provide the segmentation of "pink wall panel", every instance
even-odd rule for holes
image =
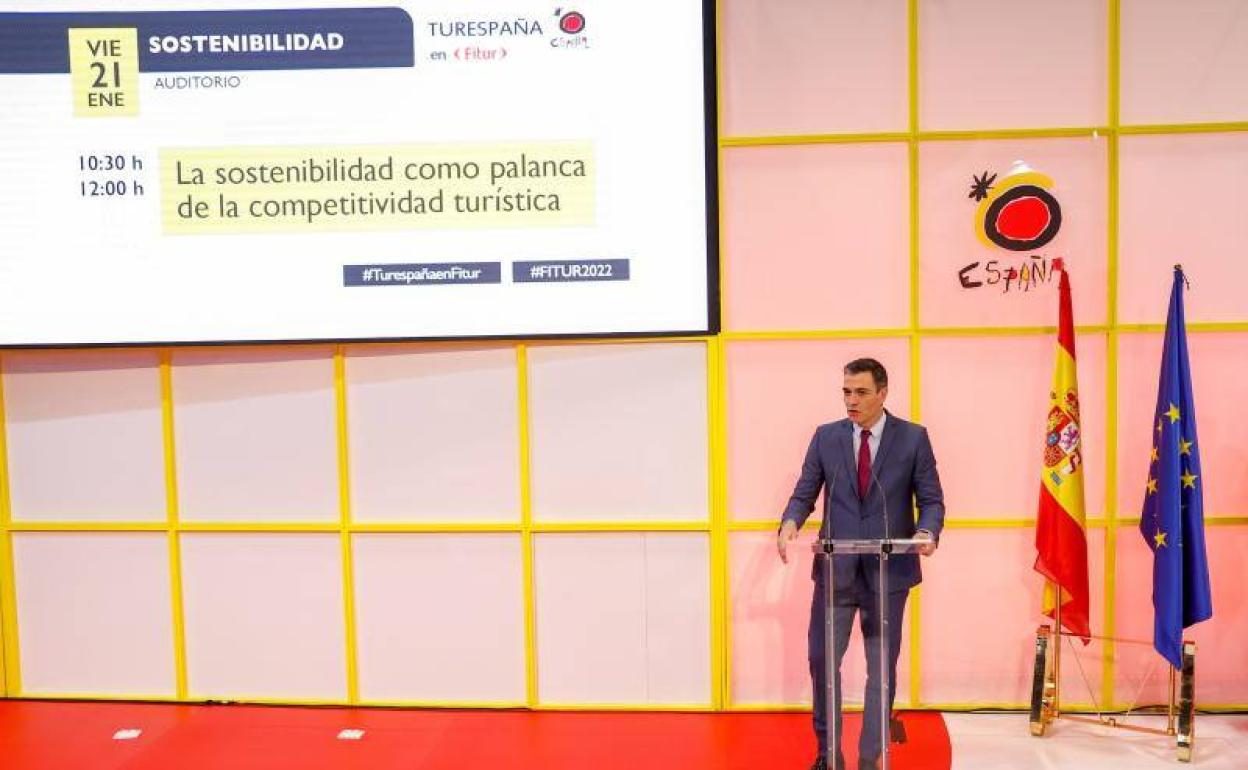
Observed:
[[[722,133],[727,136],[906,130],[907,117],[907,50],[906,3],[902,0],[841,0],[835,4],[813,0],[727,0],[720,4],[720,68],[722,103]]]
[[[994,0],[957,0],[950,2],[919,2],[920,126],[925,129],[980,129],[1019,127],[1100,125],[1106,120],[1107,66],[1107,12],[1104,0],[1052,0],[1042,3],[1005,3]]]
[[[810,578],[814,533],[804,532],[793,547],[788,565],[781,562],[775,550],[775,538],[772,532],[733,532],[729,538],[729,565],[731,628],[731,704],[736,705],[769,705],[811,703],[811,689],[807,656],[807,633],[813,584]],[[861,633],[856,620],[849,647],[842,665],[843,696],[846,703],[861,705],[866,672]],[[903,629],[902,653],[899,659],[897,705],[909,704],[909,617]]]
[[[1018,282],[992,281],[988,268],[993,261],[998,271],[1035,263],[1031,256],[1039,255],[1042,265],[1063,257],[1071,273],[1075,324],[1100,324],[1106,322],[1107,238],[1106,141],[1102,138],[1051,139],[931,142],[920,148],[920,321],[923,326],[987,326],[1056,325],[1056,273],[1020,292]],[[996,174],[1000,184],[1018,159],[1054,180],[1051,192],[1062,207],[1062,226],[1053,241],[1033,252],[1017,252],[985,245],[976,235],[975,215],[978,204],[969,197],[973,175]],[[958,272],[977,262],[966,277],[984,285],[964,289]]]
[[[1119,322],[1124,323],[1161,323],[1165,321],[1173,263],[1183,264],[1192,288],[1186,300],[1187,321],[1248,321],[1248,307],[1242,287],[1245,272],[1243,254],[1248,238],[1248,217],[1243,216],[1243,201],[1248,198],[1248,132],[1235,133],[1170,136],[1124,136],[1121,140],[1121,174],[1119,272]]]
[[[1248,551],[1248,526],[1207,526],[1206,540],[1213,597],[1213,618],[1187,630],[1185,638],[1197,642],[1196,690],[1198,705],[1244,704],[1248,687],[1248,586],[1244,573],[1244,556]],[[1152,582],[1152,556],[1135,526],[1123,526],[1119,531],[1116,582],[1116,619],[1118,636],[1151,641],[1153,635]],[[1138,690],[1142,703],[1159,703],[1165,700],[1166,664],[1148,645],[1122,649],[1117,674],[1117,698],[1128,702]],[[1154,677],[1145,681],[1145,675],[1156,662]]]
[[[730,688],[731,704],[753,704],[810,703],[811,689],[807,661],[807,630],[813,585],[809,575],[813,556],[808,549],[814,538],[814,532],[803,532],[791,549],[788,567],[781,563],[775,549],[775,534],[770,532],[734,532],[729,535]]]
[[[23,696],[87,693],[138,696],[174,696],[176,691],[167,538],[163,533],[46,533],[26,532],[13,534],[14,573]]]
[[[707,703],[712,682],[711,655],[709,537],[703,533],[646,533],[643,541],[645,570],[647,673],[646,684],[648,700],[653,703]]]
[[[724,150],[723,201],[726,328],[740,330],[903,327],[909,325],[909,238],[907,150],[905,144],[871,144],[736,148]]]
[[[949,518],[1030,518],[1036,515],[1045,424],[1055,356],[1055,334],[1018,337],[971,338],[967,337],[931,338],[922,340],[922,421],[928,426],[940,469]],[[1105,340],[1103,335],[1078,335],[1076,342],[1078,360],[1084,455],[1086,515],[1103,516],[1105,493]]]
[[[154,350],[7,351],[3,357],[4,414],[8,461],[12,515],[17,520],[164,520],[166,512],[158,356]]]
[[[346,362],[352,516],[355,521],[406,521],[518,520],[520,503],[517,359],[513,346],[351,346]]]
[[[539,699],[544,703],[639,703],[647,701],[646,598],[645,592],[644,533],[614,533],[610,534],[539,534],[534,540],[534,602]]]
[[[1244,427],[1248,422],[1248,404],[1245,400],[1245,382],[1248,377],[1248,333],[1188,333],[1197,420],[1198,442],[1203,473],[1205,512],[1212,516],[1248,516],[1248,447],[1244,439]],[[1123,334],[1119,342],[1119,516],[1140,516],[1152,437],[1153,414],[1156,403],[1162,344],[1161,334]]]
[[[341,700],[347,697],[346,646],[341,542],[338,534],[310,533],[188,533],[181,535],[188,689],[191,698],[257,698]]]
[[[518,533],[355,534],[352,538],[357,649],[361,698],[366,701],[523,702],[525,698],[525,654],[521,540]]]
[[[544,704],[707,704],[710,696],[709,541],[704,533],[616,533],[539,534],[534,540],[534,581],[539,699]]]
[[[533,346],[528,350],[532,506],[536,520],[706,520],[708,508],[706,346],[701,343],[659,343]]]
[[[1035,554],[1033,528],[947,530],[937,553],[924,562],[925,578],[922,587],[922,693],[925,703],[1000,703],[1023,704],[1029,701],[1036,628],[1051,621],[1040,613],[1043,579],[1033,569]],[[1099,699],[1101,679],[1101,646],[1095,641],[1087,647],[1076,641],[1073,651],[1078,660],[1064,657],[1062,685],[1065,703],[1089,703],[1084,676]],[[1091,626],[1093,635],[1103,633],[1104,601],[1104,532],[1100,529],[1088,529]],[[1073,652],[1067,644],[1062,655]]]
[[[1133,0],[1121,4],[1121,117],[1125,123],[1174,123],[1240,121],[1248,119],[1248,89],[1244,85],[1244,73],[1248,71],[1248,3],[1243,0],[1188,0],[1179,4],[1169,0]]]
[[[178,349],[174,354],[172,375],[175,412],[175,434],[180,512],[184,520],[251,521],[294,520],[337,520],[339,513],[339,489],[332,350],[326,347]]]
[[[886,407],[903,418],[910,414],[909,348],[908,339],[868,339],[730,342],[726,349],[727,386],[728,508],[730,517],[739,520],[778,520],[791,493],[816,425],[845,418],[841,392],[844,364],[857,357],[873,356],[888,368],[890,384]]]

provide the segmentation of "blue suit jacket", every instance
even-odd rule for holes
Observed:
[[[925,428],[888,413],[872,469],[879,483],[872,481],[864,499],[858,499],[856,460],[853,450],[852,423],[848,418],[817,427],[810,444],[799,477],[782,518],[801,526],[812,511],[821,490],[824,502],[821,537],[848,538],[884,538],[885,508],[887,504],[888,534],[894,538],[911,538],[918,529],[926,529],[938,538],[943,528],[944,512],[943,496],[932,448]],[[839,556],[834,559],[834,577],[837,586],[849,590],[854,586],[860,560],[869,559],[863,569],[871,592],[879,588],[875,557]],[[898,554],[889,558],[889,592],[907,590],[922,581],[918,554]],[[822,554],[816,559],[815,574],[822,573]],[[917,523],[913,512],[918,505]]]

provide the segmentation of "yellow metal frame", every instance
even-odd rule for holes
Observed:
[[[1106,132],[1107,150],[1107,304],[1106,369],[1105,484],[1105,503],[1107,523],[1103,544],[1103,582],[1105,589],[1103,613],[1102,679],[1099,701],[1112,709],[1115,699],[1116,648],[1114,638],[1116,631],[1116,569],[1118,496],[1117,491],[1117,421],[1118,361],[1117,304],[1119,224],[1119,143],[1120,91],[1120,0],[1110,0],[1107,4],[1109,33],[1107,52],[1108,93],[1107,116],[1110,129]],[[1056,643],[1061,646],[1060,627]]]
[[[343,601],[347,694],[347,703],[354,704],[359,703],[359,691],[355,618],[353,549],[352,545],[348,423],[347,418],[345,349],[339,344],[334,351],[334,378],[340,518],[339,529],[343,578]]]
[[[531,708],[538,704],[538,671],[537,666],[532,504],[527,349],[525,345],[516,345],[517,377],[518,430],[519,438],[522,569],[522,596],[524,604],[524,625],[526,698],[525,705]]]
[[[918,0],[910,0],[907,4],[907,53],[908,177],[909,243],[909,323],[910,409],[912,420],[921,420],[921,406],[920,387],[922,362],[920,329],[921,325],[919,272],[920,268],[920,198],[919,177],[920,173],[919,66],[919,13]],[[907,689],[909,703],[913,708],[921,704],[921,654],[922,590],[920,585],[912,588],[909,598],[909,680]],[[901,685],[897,683],[894,690],[901,692]]]
[[[21,690],[16,604],[15,571],[13,561],[11,527],[11,499],[8,478],[7,435],[7,422],[5,418],[3,366],[3,358],[0,356],[0,531],[0,607],[0,695],[13,696],[20,694]]]
[[[177,483],[173,388],[172,377],[172,353],[166,350],[159,353],[159,371],[162,423],[163,457],[165,471],[167,528],[168,535],[169,561],[175,672],[175,697],[180,700],[188,697],[185,619],[183,599],[178,488]]]
[[[919,0],[907,0],[907,130],[888,132],[722,137],[719,164],[722,170],[724,149],[822,144],[906,143],[908,168],[910,298],[908,323],[905,327],[861,329],[730,330],[715,336],[526,341],[514,343],[517,379],[520,521],[365,523],[352,521],[347,411],[346,348],[333,346],[334,393],[339,491],[339,517],[322,521],[213,523],[182,521],[179,514],[173,392],[173,347],[158,351],[167,515],[163,521],[13,521],[5,440],[4,383],[0,375],[0,696],[23,696],[12,541],[15,532],[153,532],[167,535],[176,695],[107,696],[89,693],[57,693],[58,697],[86,700],[135,699],[176,702],[189,701],[180,539],[185,532],[310,532],[339,534],[341,543],[347,696],[344,702],[237,696],[247,702],[322,705],[360,704],[430,708],[528,708],[538,710],[799,711],[799,704],[737,704],[732,693],[732,635],[729,534],[775,530],[775,521],[733,518],[728,499],[727,345],[753,342],[840,339],[903,338],[908,341],[911,372],[909,411],[920,419],[922,371],[921,341],[926,338],[1053,335],[1056,327],[931,327],[922,325],[919,285],[919,205],[920,147],[927,142],[1105,136],[1107,143],[1107,323],[1077,327],[1078,333],[1106,335],[1106,509],[1103,517],[1088,519],[1088,527],[1104,529],[1104,635],[1112,636],[1115,629],[1116,553],[1119,528],[1138,525],[1138,518],[1118,515],[1117,436],[1118,338],[1123,334],[1162,332],[1163,324],[1123,324],[1118,322],[1119,224],[1119,140],[1120,136],[1248,132],[1248,122],[1120,125],[1120,0],[1108,1],[1108,95],[1105,125],[958,131],[926,131],[920,126]],[[636,344],[694,342],[706,345],[708,516],[687,521],[534,522],[531,469],[528,349],[548,345]],[[710,691],[705,704],[554,704],[542,702],[539,694],[534,581],[534,535],[542,533],[592,533],[596,532],[703,532],[709,537]],[[517,702],[363,701],[359,694],[354,597],[353,536],[358,533],[515,533],[521,537],[525,660],[525,699]],[[916,588],[911,597],[908,699],[912,708],[963,711],[982,709],[1024,710],[1028,704],[988,702],[948,703],[924,702],[922,695],[922,592]],[[952,518],[946,524],[951,529],[1032,528],[1033,518]],[[1101,703],[1113,709],[1115,656],[1112,642],[1105,643]],[[1248,332],[1248,322],[1188,324],[1190,333]],[[1248,526],[1248,515],[1230,513],[1207,518],[1209,526]],[[721,309],[728,305],[725,265],[732,255],[723,248],[719,268]],[[1240,710],[1245,704],[1202,705],[1209,710]],[[717,89],[722,106],[722,74],[716,70]],[[429,347],[465,344],[453,341],[425,343]]]

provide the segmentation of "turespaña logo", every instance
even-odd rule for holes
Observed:
[[[580,34],[584,31],[586,24],[585,16],[578,11],[574,11],[562,12],[562,9],[556,9],[555,15],[559,17],[559,27],[562,32],[566,34],[573,35]]]
[[[561,35],[552,36],[549,43],[552,48],[567,50],[585,49],[589,48],[589,38],[584,32],[587,24],[586,17],[579,11],[556,8],[554,12]]]
[[[1025,292],[1040,284],[1049,282],[1056,271],[1051,256],[1036,251],[1053,241],[1062,226],[1062,212],[1060,204],[1051,191],[1053,180],[1048,176],[1034,170],[1021,161],[1016,161],[1009,172],[998,182],[996,173],[987,171],[973,175],[969,197],[978,203],[974,219],[975,232],[979,241],[988,247],[1004,249],[1010,252],[1034,252],[1025,259],[1004,264],[996,259],[969,264],[957,273],[963,289],[972,289],[987,285],[1001,285],[1003,294],[1014,288]]]

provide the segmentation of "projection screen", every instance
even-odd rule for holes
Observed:
[[[143,3],[141,10],[109,11],[116,3],[0,3],[0,86],[5,110],[0,133],[0,346],[694,334],[719,330],[713,5],[707,2],[562,3],[518,0],[405,2],[383,6],[218,4],[201,1]]]

